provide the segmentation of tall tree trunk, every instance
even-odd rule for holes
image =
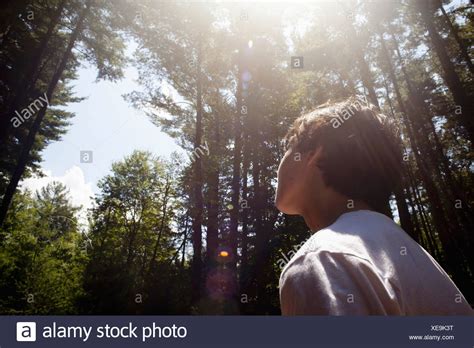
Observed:
[[[257,289],[256,287],[256,296],[258,299],[259,313],[265,308],[267,294],[265,288],[266,284],[264,278],[264,267],[265,261],[263,256],[265,251],[265,241],[263,229],[263,204],[260,183],[260,157],[256,148],[254,148],[252,159],[252,171],[253,193],[253,202],[252,206],[254,215],[253,213],[254,228],[256,237],[255,254],[255,272]],[[258,140],[254,138],[254,147]]]
[[[412,173],[410,168],[408,168],[408,175],[411,186],[413,191],[414,203],[418,212],[425,236],[426,236],[426,244],[424,245],[437,260],[440,261],[444,259],[441,254],[437,246],[433,241],[431,237],[432,237],[434,233],[430,222],[426,215],[425,207],[423,205],[421,201],[421,196],[414,177]]]
[[[451,60],[446,50],[446,44],[436,29],[433,14],[430,10],[430,3],[421,2],[417,2],[420,8],[421,17],[427,29],[430,40],[434,50],[441,64],[443,78],[453,96],[454,101],[460,108],[460,123],[463,125],[472,144],[474,144],[474,105],[467,94]]]
[[[437,0],[437,5],[440,9],[447,24],[459,47],[462,56],[467,65],[469,70],[472,76],[473,75],[474,77],[474,65],[468,53],[467,47],[466,46],[459,34],[457,27],[454,25],[446,12],[444,8],[441,0]]]
[[[418,236],[418,240],[421,240],[422,236],[422,228],[420,224],[419,219],[416,213],[416,206],[412,196],[411,195],[411,190],[410,186],[407,190],[407,195],[406,195],[408,199],[409,205],[411,208],[411,220],[413,224],[414,235]]]
[[[241,248],[240,267],[240,285],[241,293],[244,294],[249,295],[249,288],[250,284],[249,273],[249,222],[249,212],[250,210],[248,204],[249,195],[248,178],[250,163],[250,155],[249,146],[246,135],[243,138],[243,149],[242,172],[242,230],[240,244]],[[247,135],[247,132],[243,132]]]
[[[165,185],[165,190],[163,195],[162,206],[161,208],[162,210],[160,225],[157,236],[154,246],[152,256],[150,259],[148,267],[148,274],[151,274],[156,261],[156,258],[158,250],[162,235],[166,226],[167,211],[168,207],[169,196],[171,185],[170,179],[167,175]]]
[[[378,108],[380,108],[377,96],[375,90],[375,85],[373,81],[372,75],[370,71],[370,68],[364,56],[364,53],[357,38],[357,34],[354,28],[350,17],[348,17],[348,22],[346,26],[345,25],[349,38],[350,36],[350,41],[354,50],[354,54],[356,58],[358,63],[357,65],[359,69],[362,82],[364,86],[367,90],[369,95],[369,101]]]
[[[237,110],[234,115],[234,120],[233,124],[234,132],[233,137],[234,141],[233,156],[232,180],[231,182],[232,194],[231,201],[232,209],[230,213],[230,236],[229,245],[234,259],[232,262],[231,267],[235,273],[236,271],[238,235],[238,227],[240,207],[240,186],[241,176],[240,172],[242,145],[242,136],[241,115],[243,102],[242,97],[242,54],[240,48],[238,57],[237,76],[236,105]]]
[[[252,150],[251,155],[251,174],[253,187],[252,214],[253,225],[255,234],[255,264],[250,281],[255,281],[256,287],[257,309],[259,313],[264,312],[268,304],[268,294],[266,290],[266,282],[265,265],[267,261],[265,257],[267,247],[266,236],[264,229],[264,212],[265,202],[263,193],[263,189],[261,181],[262,175],[262,135],[260,131],[262,127],[262,122],[261,115],[253,114],[248,123],[250,135],[249,136],[250,145]],[[248,110],[253,110],[252,106],[257,104],[256,96]]]
[[[401,227],[411,236],[417,241],[419,241],[419,234],[415,229],[406,201],[406,197],[409,196],[405,194],[404,188],[406,185],[406,179],[404,174],[402,178],[400,187],[396,188],[394,192],[398,211],[400,220]],[[392,101],[391,100],[387,82],[384,77],[384,85],[386,92],[386,97],[390,107],[391,115],[394,120],[396,119],[395,112]]]
[[[36,136],[40,129],[40,127],[46,113],[48,105],[44,105],[39,111],[30,129],[25,142],[22,147],[21,153],[14,171],[4,195],[0,209],[0,226],[2,226],[5,220],[7,212],[19,182],[25,170],[29,157],[30,152],[35,142]],[[79,35],[82,31],[84,20],[91,10],[92,0],[88,0],[85,6],[79,15],[76,26],[69,39],[67,47],[62,57],[61,61],[52,77],[47,90],[46,95],[49,101],[51,101],[54,91],[70,57],[73,48]]]
[[[202,221],[203,207],[202,184],[202,162],[200,156],[196,156],[194,164],[193,199],[194,200],[192,212],[193,216],[193,220],[192,224],[193,232],[192,240],[193,246],[192,273],[192,302],[195,303],[200,299],[201,295],[202,267]],[[195,138],[194,145],[195,149],[200,148],[202,139],[202,75],[201,71],[202,57],[202,36],[198,38],[197,56],[196,78],[197,88],[197,101]]]
[[[189,224],[189,217],[190,216],[186,215],[185,220],[185,224],[183,238],[183,246],[181,262],[181,269],[184,269],[185,264],[186,250],[187,243],[187,239]]]
[[[219,225],[218,220],[219,192],[219,181],[220,145],[220,133],[219,110],[217,106],[216,109],[213,113],[214,115],[213,129],[214,133],[213,139],[210,145],[210,154],[206,161],[209,163],[208,174],[208,197],[207,201],[208,207],[207,232],[206,236],[207,254],[207,263],[208,270],[214,266],[217,254],[218,242],[218,229]],[[220,97],[217,92],[216,101]]]

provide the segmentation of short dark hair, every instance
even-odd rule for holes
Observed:
[[[305,153],[322,146],[322,156],[318,164],[323,174],[323,178],[326,184],[349,198],[361,200],[376,210],[383,211],[391,194],[400,183],[403,168],[400,137],[393,123],[374,106],[361,99],[353,97],[337,102],[328,102],[297,118],[285,137],[286,145],[298,152]]]

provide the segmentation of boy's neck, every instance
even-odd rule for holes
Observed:
[[[352,200],[345,196],[335,192],[334,195],[330,195],[330,198],[323,202],[315,202],[301,214],[310,230],[314,232],[318,231],[334,223],[342,214],[353,211],[362,210],[373,210],[369,205],[362,201],[358,200]]]

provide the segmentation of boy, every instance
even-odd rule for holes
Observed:
[[[297,119],[285,138],[289,147],[278,168],[278,186],[275,202],[278,209],[285,214],[301,215],[310,229],[317,232],[303,245],[283,269],[280,279],[280,300],[282,315],[472,315],[472,309],[457,287],[437,262],[417,243],[387,216],[380,213],[387,211],[389,197],[399,183],[402,171],[400,148],[397,136],[384,116],[378,113],[375,108],[354,98],[342,102],[322,105],[312,112]]]

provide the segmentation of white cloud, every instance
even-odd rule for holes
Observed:
[[[21,189],[26,188],[34,192],[35,192],[46,186],[53,181],[58,181],[65,185],[69,191],[70,202],[76,206],[82,206],[82,209],[79,215],[80,224],[84,224],[87,222],[86,215],[87,209],[91,208],[93,204],[93,196],[94,196],[91,183],[86,183],[84,174],[81,168],[77,166],[72,166],[61,176],[52,176],[52,172],[48,170],[43,170],[45,177],[33,177],[25,179],[21,183]]]

